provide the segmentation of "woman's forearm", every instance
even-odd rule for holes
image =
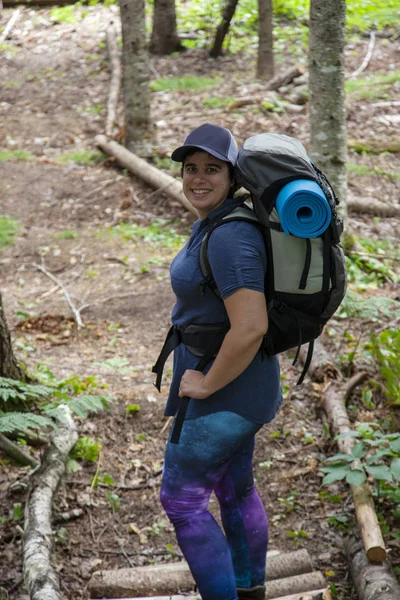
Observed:
[[[221,389],[239,376],[249,365],[252,361],[260,347],[265,332],[257,330],[251,331],[243,331],[239,329],[230,329],[226,335],[216,358],[212,366],[204,379],[204,386],[208,390],[210,395]]]

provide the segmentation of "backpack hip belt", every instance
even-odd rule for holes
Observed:
[[[157,375],[155,386],[160,392],[161,386],[161,381],[165,363],[172,351],[182,343],[186,346],[189,351],[196,356],[206,361],[203,367],[199,369],[197,365],[196,370],[203,370],[207,363],[215,357],[229,328],[229,325],[213,326],[190,325],[184,328],[172,325],[166,336],[163,346],[156,362],[151,371]]]
[[[165,342],[157,361],[152,370],[157,376],[155,385],[160,392],[161,381],[164,365],[171,352],[182,342],[191,352],[200,357],[199,361],[195,368],[196,371],[203,371],[211,359],[215,358],[216,355],[230,326],[227,324],[220,326],[205,326],[191,325],[183,329],[176,326],[172,326],[167,334]],[[183,424],[187,410],[190,401],[190,397],[182,397],[180,401],[170,439],[171,443],[178,444]]]

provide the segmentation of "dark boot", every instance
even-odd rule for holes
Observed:
[[[265,586],[257,586],[252,588],[237,588],[237,593],[240,600],[265,600]]]

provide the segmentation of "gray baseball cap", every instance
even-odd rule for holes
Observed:
[[[206,123],[192,131],[186,138],[183,145],[174,150],[170,158],[177,162],[183,162],[188,152],[196,149],[203,150],[223,161],[228,162],[234,165],[238,155],[238,147],[235,139],[232,134],[228,129],[218,126],[212,124]]]

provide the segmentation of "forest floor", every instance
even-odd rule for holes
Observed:
[[[82,382],[97,378],[96,392],[113,396],[112,410],[79,421],[79,435],[95,438],[102,448],[96,462],[79,461],[79,470],[68,473],[57,494],[54,507],[55,537],[54,564],[61,577],[63,599],[87,599],[87,583],[94,570],[179,560],[180,554],[175,538],[158,499],[163,452],[169,430],[163,412],[170,376],[168,369],[161,395],[156,392],[150,370],[168,328],[173,298],[169,282],[169,262],[193,220],[183,209],[119,168],[112,159],[89,160],[95,134],[103,133],[110,72],[104,33],[116,10],[96,5],[74,23],[54,22],[48,10],[25,9],[1,49],[0,154],[0,213],[20,222],[15,243],[0,250],[0,289],[17,356],[33,372],[52,373],[57,380],[76,377]],[[354,522],[354,508],[349,490],[341,484],[321,489],[323,459],[337,451],[323,426],[320,386],[307,381],[301,387],[294,387],[299,370],[283,355],[281,365],[286,397],[277,418],[259,433],[254,465],[257,486],[270,518],[270,549],[284,551],[307,547],[314,565],[336,586],[338,598],[355,598],[341,541]],[[205,51],[190,50],[178,56],[152,59],[152,72],[160,75],[220,77],[217,88],[196,92],[152,91],[153,151],[147,159],[157,166],[172,169],[166,159],[190,129],[208,120],[231,128],[239,142],[259,131],[279,131],[308,141],[307,106],[300,113],[270,112],[254,107],[230,109],[223,106],[224,98],[263,93],[265,86],[253,78],[254,57],[239,55],[210,60]],[[20,468],[2,455],[0,461],[0,598],[23,599],[21,527],[18,506],[24,504],[27,468]],[[350,194],[399,203],[400,153],[360,154],[350,151],[349,160],[365,170],[349,173]],[[399,140],[398,129],[387,116],[399,114],[396,106],[374,107],[375,100],[353,97],[348,104],[348,137],[366,144]],[[351,333],[362,345],[371,330],[380,329],[390,319],[379,314],[372,320],[336,318],[323,339],[348,376]],[[351,214],[350,228],[365,239],[400,240],[400,219]],[[363,78],[394,74],[400,58],[399,41],[379,38]],[[351,397],[350,420],[383,422],[395,415],[377,391],[374,409],[363,406],[359,389]],[[396,526],[391,507],[383,502],[377,507],[387,525],[385,537],[393,564],[400,568],[400,540],[390,536]],[[62,281],[77,305],[88,304],[81,314],[85,326],[79,331],[62,292],[36,265],[41,265]],[[361,37],[350,42],[346,52],[347,72],[353,72],[363,60],[369,39]],[[396,297],[396,288],[389,278],[377,289],[366,288],[365,293]],[[399,79],[393,78],[377,100],[399,99]],[[157,218],[174,222],[169,231],[150,228],[146,237],[140,233]],[[83,508],[83,517],[63,523],[58,515],[74,508]],[[278,60],[278,71],[300,60],[285,52]],[[13,13],[5,9],[0,17],[3,27]],[[139,412],[129,412],[128,404],[141,406]],[[102,485],[91,485],[94,474]],[[210,109],[210,98],[220,98]],[[359,368],[356,358],[350,368]]]

